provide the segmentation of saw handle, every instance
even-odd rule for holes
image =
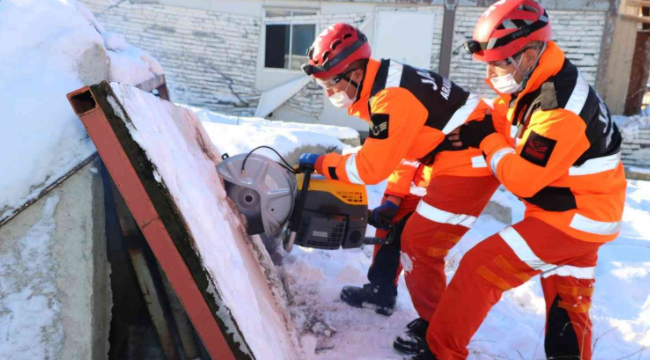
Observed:
[[[297,232],[300,226],[301,222],[302,213],[306,202],[306,198],[308,191],[311,175],[314,170],[312,166],[308,165],[304,165],[299,168],[300,172],[304,173],[303,181],[301,190],[299,198],[291,218],[290,229],[292,233]]]
[[[369,245],[377,245],[375,244],[384,245],[388,245],[392,243],[393,243],[397,235],[397,227],[394,225],[390,225],[387,230],[389,231],[389,235],[385,238],[375,237],[365,237],[364,240],[364,244]]]

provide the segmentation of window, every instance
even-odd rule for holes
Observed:
[[[307,61],[306,51],[314,41],[316,34],[316,26],[314,17],[317,12],[285,10],[266,10],[266,25],[265,58],[264,63],[266,68],[274,68],[299,70],[301,65]]]

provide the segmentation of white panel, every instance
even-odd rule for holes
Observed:
[[[372,57],[376,59],[385,58],[391,58],[412,66],[427,69],[430,67],[431,59],[431,52],[434,28],[435,14],[426,12],[407,12],[385,11],[379,10],[376,15],[374,44],[372,53]]]

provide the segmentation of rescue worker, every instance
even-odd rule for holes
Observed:
[[[540,275],[546,306],[545,352],[548,358],[591,360],[592,335],[589,311],[593,294],[598,250],[603,244],[614,240],[619,233],[625,200],[626,183],[620,157],[621,136],[605,104],[552,39],[549,16],[539,4],[531,0],[501,0],[490,6],[477,23],[473,37],[466,45],[475,60],[487,63],[487,81],[498,95],[494,105],[493,121],[474,122],[460,128],[459,133],[448,136],[455,147],[480,147],[493,174],[510,191],[525,202],[526,212],[523,220],[486,239],[465,254],[457,271],[439,303],[427,333],[428,348],[413,359],[455,360],[468,358],[467,345],[491,309],[505,291],[521,285],[534,276]]]
[[[403,160],[389,177],[381,205],[375,208],[369,215],[368,223],[376,228],[376,237],[383,239],[392,238],[392,243],[384,245],[374,245],[373,259],[367,275],[369,282],[362,287],[354,286],[346,286],[342,289],[340,297],[343,302],[355,307],[371,306],[375,308],[376,313],[387,316],[392,315],[396,303],[397,293],[397,284],[402,268],[400,261],[401,237],[406,222],[415,210],[419,202],[423,196],[430,181],[432,168],[415,161]]]
[[[301,68],[324,88],[329,99],[334,106],[348,109],[348,113],[369,122],[369,137],[358,153],[343,156],[335,153],[323,155],[306,153],[300,156],[299,164],[314,166],[317,172],[328,178],[359,184],[375,184],[387,178],[403,159],[417,160],[426,165],[433,164],[431,178],[426,195],[417,204],[415,212],[407,221],[402,236],[401,262],[405,270],[405,280],[419,317],[407,325],[406,333],[396,339],[394,346],[397,350],[411,355],[426,347],[425,335],[429,320],[446,286],[444,259],[450,250],[471,227],[499,185],[488,169],[480,150],[443,151],[446,145],[445,136],[465,122],[486,117],[487,105],[465,90],[436,73],[390,60],[375,60],[370,58],[370,46],[364,34],[349,24],[337,23],[325,29],[317,38],[307,54],[310,61]]]

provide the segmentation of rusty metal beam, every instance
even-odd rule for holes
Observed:
[[[243,339],[232,316],[217,291],[212,292],[208,290],[213,282],[205,272],[198,254],[191,246],[191,235],[167,189],[161,188],[153,176],[153,165],[145,155],[143,149],[132,139],[124,122],[129,119],[122,119],[116,115],[108,100],[109,97],[116,97],[107,81],[100,84],[82,88],[67,95],[68,99],[76,114],[80,117],[108,170],[166,275],[180,299],[193,325],[213,360],[255,359],[246,352],[247,345],[234,339]],[[219,317],[218,313],[230,317],[223,319]]]

